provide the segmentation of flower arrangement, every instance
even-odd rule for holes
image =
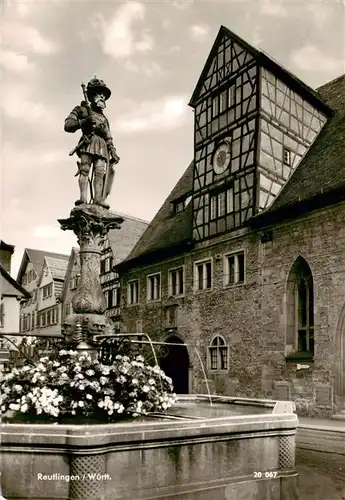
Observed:
[[[171,379],[157,366],[153,367],[145,363],[142,356],[131,357],[118,354],[115,362],[110,367],[93,358],[87,353],[68,349],[62,349],[57,353],[41,357],[36,365],[25,365],[20,368],[15,368],[4,374],[1,380],[1,411],[3,415],[10,410],[20,416],[43,417],[52,418],[58,421],[65,417],[92,417],[102,421],[115,421],[125,417],[138,417],[153,412],[161,412],[167,410],[176,400]]]

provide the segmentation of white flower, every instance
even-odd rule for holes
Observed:
[[[133,378],[132,380],[132,384],[134,385],[138,385],[139,383],[137,379]]]
[[[79,388],[79,389],[83,391],[85,388],[85,386],[84,385],[80,385]]]
[[[106,376],[110,374],[110,370],[111,371],[109,367],[103,367],[102,370],[102,374]]]
[[[18,404],[11,403],[9,406],[10,410],[17,411],[20,409],[20,405]]]
[[[147,385],[144,385],[142,389],[143,391],[147,393],[148,391],[149,393],[150,389]]]
[[[68,375],[66,373],[62,373],[61,376],[61,378],[66,379],[67,378],[68,380]]]
[[[90,369],[89,368],[86,372],[87,375],[89,376],[93,376],[95,374],[94,370]]]
[[[79,401],[79,403],[78,403],[80,407],[83,407],[84,406],[84,402],[83,401]]]
[[[148,381],[148,382],[150,385],[154,385],[156,383],[154,379],[150,378]]]
[[[86,394],[86,398],[90,400],[92,399],[92,395],[90,394]]]
[[[28,406],[25,402],[20,409],[21,412],[24,413],[28,410]]]
[[[102,401],[98,402],[98,406],[99,408],[103,408],[104,407],[104,403],[105,402]]]
[[[104,385],[108,382],[107,378],[101,376],[100,378],[100,382],[103,386]]]

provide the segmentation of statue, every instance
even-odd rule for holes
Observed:
[[[88,185],[90,182],[90,194],[91,202],[108,210],[109,206],[106,202],[106,198],[110,194],[115,173],[114,164],[118,163],[120,159],[116,151],[111,134],[108,120],[102,111],[106,106],[106,101],[111,96],[111,92],[102,80],[95,78],[88,83],[87,88],[82,84],[84,99],[79,106],[74,108],[65,120],[64,130],[72,134],[81,128],[83,134],[78,144],[70,154],[71,156],[76,152],[80,160],[77,162],[79,179],[80,199],[75,202],[75,205],[87,204]],[[89,176],[91,165],[94,168],[89,182]]]

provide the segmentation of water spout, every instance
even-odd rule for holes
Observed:
[[[204,366],[198,350],[195,346],[195,351],[197,355],[200,362],[201,366],[205,381],[206,386],[208,393],[210,403],[211,407],[213,405],[209,387]]]

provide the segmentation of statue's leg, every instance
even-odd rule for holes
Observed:
[[[97,158],[94,162],[94,203],[101,206],[105,208],[109,208],[109,204],[106,204],[102,196],[106,170],[106,160],[101,158]]]
[[[75,202],[76,205],[81,205],[79,204],[87,203],[88,181],[89,172],[91,167],[92,157],[86,153],[82,153],[80,157],[80,163],[78,163],[79,171],[79,177],[78,181],[80,190],[80,199]]]

